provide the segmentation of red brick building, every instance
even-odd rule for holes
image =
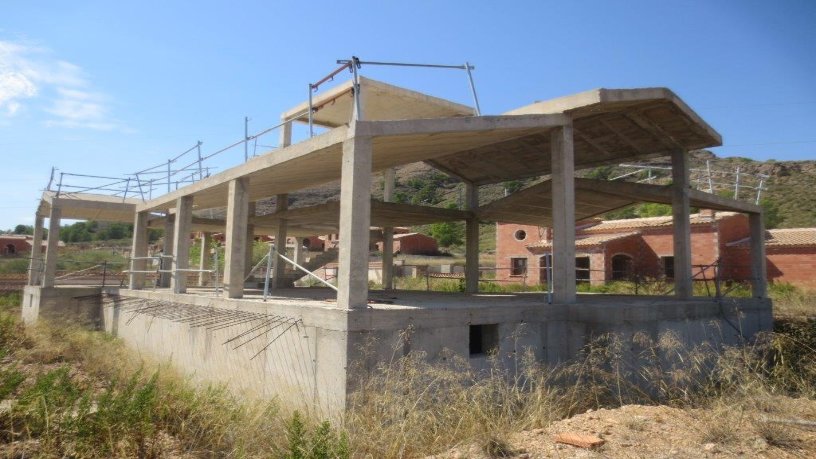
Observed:
[[[673,240],[671,216],[618,220],[590,220],[576,227],[576,279],[580,282],[602,283],[607,281],[636,278],[673,278]],[[747,216],[739,213],[703,211],[690,216],[693,272],[697,279],[714,277],[713,269],[704,267],[718,263],[725,278],[739,280],[750,279],[749,248],[749,228]],[[528,225],[497,224],[496,279],[534,284],[546,282],[548,256],[551,251],[551,229]],[[797,229],[793,230],[769,230],[766,237],[768,268],[768,280],[774,282],[789,282],[799,286],[816,288],[816,229]]]
[[[0,256],[8,257],[12,257],[25,254],[29,254],[32,250],[33,236],[28,235],[6,234],[0,234]],[[44,253],[47,241],[44,240],[40,249],[41,253]],[[63,246],[64,244],[59,245]]]
[[[768,279],[777,282],[786,282],[803,288],[816,289],[816,228],[796,228],[792,229],[775,229],[766,231],[766,250]],[[731,275],[736,278],[744,278],[750,275],[750,271],[747,261],[749,257],[749,242],[747,238],[728,244],[728,263],[735,267]]]
[[[438,245],[435,239],[429,236],[420,233],[413,232],[409,233],[395,234],[393,237],[393,253],[398,254],[427,255],[434,255],[438,254]],[[383,246],[383,242],[377,242],[377,250],[382,252]]]

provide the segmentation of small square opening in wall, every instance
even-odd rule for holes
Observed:
[[[498,324],[482,324],[478,325],[470,325],[469,342],[469,351],[470,357],[477,357],[491,354],[497,351],[499,342]]]

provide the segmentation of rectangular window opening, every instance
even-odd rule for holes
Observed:
[[[527,271],[527,258],[511,258],[511,276],[519,276],[526,275]]]
[[[477,357],[492,354],[498,351],[499,338],[498,329],[498,324],[481,324],[479,325],[470,325],[469,336],[469,350],[470,357]]]
[[[590,257],[586,256],[579,256],[575,258],[576,274],[576,283],[589,282],[591,273],[590,268]]]
[[[674,279],[674,256],[665,256],[661,257],[663,264],[663,269],[664,275],[666,279]]]

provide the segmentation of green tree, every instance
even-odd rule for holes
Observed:
[[[769,200],[765,199],[760,202],[760,205],[763,209],[763,221],[766,229],[773,229],[778,227],[783,222],[784,218],[780,215],[778,207],[775,203]]]
[[[667,216],[672,214],[672,208],[670,205],[657,203],[644,203],[637,206],[636,212],[639,217],[646,217]]]
[[[443,222],[439,223],[431,224],[430,231],[431,235],[441,247],[449,247],[453,245],[462,245],[464,238],[464,228],[462,223],[458,222]]]
[[[33,226],[19,224],[21,225],[16,225],[13,231],[14,234],[31,235],[33,234]]]

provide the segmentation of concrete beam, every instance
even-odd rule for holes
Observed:
[[[765,231],[762,212],[749,214],[750,238],[750,255],[752,279],[751,278],[752,294],[754,298],[765,298],[767,295],[767,262],[765,248]]]
[[[189,259],[190,237],[192,222],[192,216],[193,196],[185,196],[177,199],[176,205],[175,226],[174,230],[173,247],[174,256],[172,265],[173,269],[171,284],[172,290],[176,293],[185,293],[187,288],[187,271],[182,271],[189,269]]]
[[[553,264],[552,268],[553,298],[553,303],[574,303],[576,299],[575,256],[575,202],[573,129],[570,125],[551,131],[552,203],[553,239],[552,250]]]
[[[242,298],[244,287],[244,271],[246,251],[246,243],[249,199],[248,198],[249,179],[245,177],[230,180],[228,187],[228,197],[225,240],[226,246],[224,280],[224,289],[226,298]]]
[[[61,208],[57,206],[52,206],[49,219],[49,231],[46,250],[42,282],[42,287],[54,287],[55,282],[58,252],[58,247],[60,231],[61,215]]]
[[[748,202],[720,196],[691,188],[690,187],[689,192],[690,203],[696,207],[753,214],[762,212],[761,206]]]
[[[28,276],[28,285],[32,286],[39,285],[42,273],[44,269],[42,254],[42,244],[44,229],[44,217],[38,213],[35,216],[35,220],[32,244],[31,260],[30,260]]]
[[[130,223],[137,204],[140,200],[130,198],[126,199],[120,197],[86,193],[77,193],[63,194],[58,197],[54,191],[44,191],[41,200],[41,207],[49,207],[56,206],[61,208],[62,219],[73,219],[123,222]]]
[[[465,266],[465,293],[477,293],[479,290],[479,279],[480,275],[479,264],[479,221],[475,216],[466,220],[466,251],[465,255],[466,259]],[[478,194],[479,192],[479,186],[467,182],[465,194],[465,206],[466,210],[473,212],[478,208],[479,202]]]
[[[199,269],[203,270],[207,269],[209,255],[209,247],[211,239],[211,233],[205,232],[200,232],[200,248]],[[209,279],[208,273],[201,271],[198,278],[198,287],[204,287]]]
[[[674,263],[675,296],[681,299],[687,299],[692,297],[693,293],[691,257],[690,197],[689,166],[687,151],[682,150],[674,150],[671,155],[672,165],[672,205],[673,227]]]
[[[505,129],[544,129],[563,126],[570,123],[570,118],[562,114],[537,114],[533,115],[493,116],[440,118],[428,119],[394,120],[378,121],[362,121],[357,123],[355,131],[357,135],[377,137],[382,136],[417,135],[422,134],[437,134],[455,132],[466,132],[487,131]]]
[[[372,173],[372,143],[370,137],[354,136],[346,140],[343,145],[339,232],[339,270],[337,303],[339,308],[352,309],[366,307],[368,298],[368,267],[369,249],[371,177]]]
[[[139,212],[135,214],[131,254],[131,257],[138,258],[131,261],[129,269],[133,271],[142,271],[146,270],[147,260],[142,257],[147,257],[148,251],[148,222],[149,212]],[[135,290],[144,288],[146,275],[142,272],[131,272],[129,276],[129,289]]]
[[[394,268],[393,255],[394,232],[393,227],[383,227],[382,272],[382,284],[384,290],[393,290],[394,286],[393,277]],[[396,181],[395,168],[389,168],[384,171],[383,198],[383,202],[392,202],[394,198],[394,192]]]
[[[274,277],[272,285],[273,288],[281,288],[285,287],[284,282],[287,263],[280,256],[275,256],[273,263],[273,269]],[[287,226],[287,220],[282,218],[279,222],[275,238],[275,248],[277,252],[285,256],[286,254]],[[276,196],[276,213],[288,210],[288,194],[281,194]]]

